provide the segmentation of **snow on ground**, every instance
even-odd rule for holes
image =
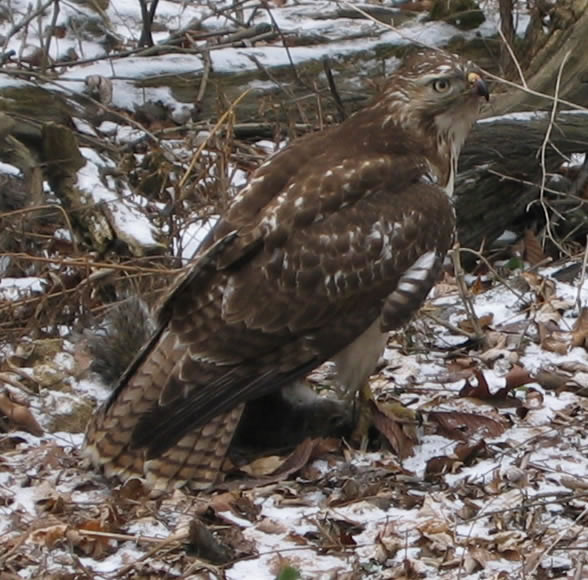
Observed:
[[[95,403],[108,397],[105,387],[73,371],[79,336],[39,363],[27,368],[28,342],[15,349],[21,363],[11,382],[36,385],[38,394],[7,383],[15,412],[27,408],[43,435],[14,430],[0,436],[0,572],[8,578],[184,578],[275,579],[287,564],[307,579],[424,577],[470,580],[534,577],[588,577],[583,558],[588,544],[587,520],[588,458],[588,405],[584,389],[588,386],[588,358],[585,345],[572,347],[571,336],[579,317],[574,303],[588,304],[588,285],[556,279],[558,267],[540,268],[537,276],[553,284],[553,293],[544,298],[537,284],[527,283],[521,296],[496,281],[473,298],[478,317],[492,316],[487,331],[493,342],[488,348],[460,347],[465,337],[454,330],[467,318],[454,284],[441,284],[429,306],[447,323],[444,327],[423,316],[410,327],[411,345],[394,335],[385,354],[385,365],[373,379],[373,390],[384,400],[393,395],[425,418],[413,454],[402,460],[388,450],[366,452],[346,448],[322,455],[289,480],[192,496],[179,491],[155,499],[134,486],[112,486],[84,467],[79,454],[86,418]],[[315,17],[334,12],[341,3],[306,1],[273,8],[274,17],[284,33],[303,31],[328,38],[328,45],[291,47],[289,53],[280,45],[214,48],[210,53],[214,71],[223,74],[256,70],[252,55],[268,68],[302,62],[328,54],[334,57],[413,39],[439,46],[456,33],[456,29],[444,23],[413,22],[399,33],[365,20]],[[141,86],[142,81],[158,75],[201,74],[204,64],[200,54],[174,54],[89,62],[60,72],[56,90],[83,92],[88,75],[101,75],[113,80],[113,106],[131,110],[147,101],[161,101],[177,111],[183,106],[166,86]],[[86,166],[78,173],[78,186],[97,202],[113,204],[119,227],[143,245],[156,244],[151,225],[137,209],[143,202],[101,172],[110,162],[94,151],[85,147]],[[91,22],[109,29],[123,47],[133,49],[141,31],[138,1],[111,0],[102,17],[87,4],[62,1],[54,25]],[[233,29],[235,24],[211,11],[229,4],[163,1],[158,5],[156,43],[195,20],[206,30]],[[462,453],[463,442],[432,428],[429,412],[483,415],[505,426],[503,433],[485,438],[469,457]],[[492,393],[502,388],[515,362],[531,374],[510,399],[495,401],[459,396],[474,367],[480,369]],[[219,566],[198,558],[190,526],[198,515],[235,555]],[[53,38],[49,55],[57,61],[74,48],[82,60],[104,55],[105,46],[89,33],[81,43],[76,37]],[[0,280],[0,301],[12,301],[45,291],[44,280],[33,276]],[[26,56],[38,45],[38,20],[7,39],[3,48]],[[188,259],[211,224],[196,219],[182,231],[176,251]],[[123,145],[144,135],[142,130],[106,120],[96,130]],[[28,12],[28,0],[6,0],[10,18],[0,23],[0,36]],[[265,10],[252,11],[257,2],[246,2],[243,16],[259,24],[271,22]],[[0,71],[0,86],[26,84]],[[540,340],[537,321],[547,325],[553,341]],[[241,186],[246,173],[235,171],[232,185]],[[486,22],[478,33],[493,34],[493,22]],[[15,174],[14,167],[0,164],[0,172]],[[97,134],[92,126],[79,127],[88,135]],[[439,459],[445,467],[437,471],[432,467]]]
[[[506,406],[458,396],[466,380],[450,376],[451,356],[428,341],[426,332],[417,334],[416,353],[408,354],[393,339],[385,356],[387,364],[373,380],[373,389],[381,396],[396,395],[416,410],[472,413],[506,421],[504,433],[485,439],[483,449],[470,460],[453,461],[449,470],[432,476],[429,463],[436,458],[455,458],[460,442],[424,428],[412,455],[402,461],[389,451],[363,452],[353,449],[325,456],[303,468],[297,479],[195,497],[179,492],[157,500],[118,486],[114,488],[80,465],[78,450],[82,433],[48,432],[39,437],[16,431],[2,437],[3,455],[0,465],[0,515],[2,544],[11,548],[0,556],[24,578],[66,571],[91,574],[95,578],[113,578],[121,570],[142,570],[175,578],[192,568],[195,578],[218,578],[216,571],[191,556],[187,538],[191,517],[204,514],[214,530],[231,531],[233,544],[246,555],[222,567],[225,578],[273,579],[286,564],[300,571],[303,578],[391,578],[407,566],[425,577],[477,579],[511,576],[522,579],[534,567],[543,568],[547,578],[576,571],[588,539],[586,523],[588,474],[587,398],[566,390],[554,390],[529,378]],[[578,369],[569,376],[588,386],[588,358],[585,347],[568,348],[566,354],[553,354],[530,340],[517,349],[503,352],[520,354],[517,363],[537,376],[542,369]],[[62,393],[43,388],[31,409],[41,424],[47,426],[46,417],[67,414],[76,405],[107,394],[88,379],[69,378],[70,391]],[[504,286],[499,284],[475,297],[476,309],[500,313],[491,327],[494,333],[508,332],[513,322],[520,320],[519,305]],[[503,386],[508,369],[479,365],[492,390]],[[456,290],[431,302],[428,308],[461,309],[461,299]],[[554,300],[577,294],[579,283],[564,283],[551,278],[555,285]],[[558,326],[568,337],[576,319],[572,306],[559,320]],[[475,359],[489,352],[471,348],[462,355]],[[435,344],[452,330],[435,326]],[[580,292],[582,304],[588,303],[588,286]],[[413,331],[428,322],[422,317],[413,324]],[[539,272],[540,276],[554,274],[553,267]],[[62,354],[61,366],[72,366]],[[43,565],[36,561],[43,554]]]

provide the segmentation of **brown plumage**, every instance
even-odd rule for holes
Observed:
[[[390,79],[381,96],[337,127],[297,140],[260,167],[201,246],[188,273],[177,281],[158,312],[158,329],[119,381],[111,398],[99,409],[86,433],[86,454],[111,477],[145,476],[153,486],[161,488],[187,483],[200,490],[214,483],[246,402],[292,384],[329,359],[335,361],[338,382],[351,391],[363,386],[385,346],[386,331],[402,326],[423,302],[435,280],[453,238],[454,212],[450,201],[459,151],[488,91],[474,66],[454,55],[429,51],[416,53]]]

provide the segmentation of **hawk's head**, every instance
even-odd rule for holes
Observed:
[[[434,149],[441,159],[450,159],[450,167],[448,173],[444,172],[444,180],[442,184],[450,194],[453,188],[453,179],[460,150],[472,125],[479,115],[482,102],[489,99],[489,92],[479,70],[473,63],[453,54],[442,51],[422,50],[414,53],[391,75],[381,98],[376,101],[373,108],[385,107],[384,129],[393,124],[399,128],[414,141],[420,141],[430,149]]]

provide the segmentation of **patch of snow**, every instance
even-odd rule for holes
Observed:
[[[0,279],[0,301],[17,301],[29,297],[34,294],[42,293],[45,289],[46,280],[36,277],[28,277],[14,278],[7,277]]]

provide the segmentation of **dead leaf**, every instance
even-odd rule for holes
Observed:
[[[248,520],[252,522],[256,521],[261,511],[261,507],[253,502],[250,496],[246,495],[241,495],[233,502],[233,512],[240,517]]]
[[[439,456],[428,459],[425,470],[425,481],[436,481],[443,475],[447,473],[452,473],[454,467],[458,462],[455,458],[451,458],[448,456]]]
[[[271,477],[282,479],[298,471],[308,463],[312,456],[315,447],[319,443],[320,439],[312,439],[308,438],[299,444],[279,467],[271,473]]]
[[[141,498],[149,497],[149,490],[144,485],[142,481],[139,478],[133,477],[123,483],[118,491],[112,491],[119,499],[135,501]]]
[[[543,394],[535,389],[529,389],[526,394],[525,401],[525,407],[529,409],[529,410],[542,408],[544,403],[544,398]]]
[[[5,394],[0,394],[0,413],[4,415],[17,429],[22,429],[36,436],[41,436],[44,431],[38,423],[27,406],[15,402]]]
[[[491,393],[487,382],[482,372],[478,369],[474,369],[473,371],[478,383],[475,387],[467,379],[459,394],[460,397],[470,397],[489,402],[502,407],[506,404],[509,406],[520,406],[521,402],[513,396],[508,396],[513,387],[506,385],[495,392]]]
[[[448,411],[450,412],[430,412],[428,416],[430,421],[438,425],[438,433],[446,436],[452,439],[462,441],[467,441],[473,438],[488,437],[496,437],[501,435],[504,431],[504,427],[497,421],[489,417],[469,413]]]
[[[528,262],[532,265],[537,265],[545,260],[545,256],[540,242],[532,230],[528,229],[524,232],[524,256],[527,262]]]
[[[67,533],[67,538],[78,552],[84,555],[97,559],[101,558],[108,553],[112,552],[115,547],[114,543],[111,546],[111,538],[107,535],[111,530],[109,525],[99,519],[89,519],[78,525],[77,528],[70,528]],[[92,534],[92,532],[98,532],[98,534]],[[90,532],[88,535],[84,532]]]
[[[582,347],[588,350],[588,307],[583,307],[574,327],[572,334],[572,347]]]
[[[545,302],[555,295],[555,282],[534,272],[524,272],[522,276],[529,286],[532,291],[536,294],[538,298]]]
[[[65,539],[68,526],[60,523],[46,527],[37,529],[32,532],[30,536],[30,539],[33,543],[51,548],[55,546],[59,542]]]
[[[512,369],[509,371],[505,377],[506,385],[507,388],[512,389],[517,388],[526,384],[534,381],[530,374],[527,370],[522,367],[518,365],[514,365]]]
[[[493,320],[493,314],[489,314],[485,315],[478,318],[479,325],[482,330],[486,330],[492,324]],[[458,327],[466,332],[473,333],[475,330],[473,322],[469,319],[465,319],[458,322]]]
[[[314,458],[331,451],[339,446],[339,442],[333,439],[326,439],[320,438],[312,439],[308,438],[303,441],[286,457],[278,456],[270,456],[258,459],[240,468],[243,471],[253,477],[262,478],[264,482],[279,481],[299,471],[303,468]]]
[[[256,478],[268,476],[278,470],[282,466],[285,461],[285,457],[274,455],[271,456],[261,457],[245,465],[240,467],[241,471],[251,476]]]
[[[454,452],[455,455],[460,462],[467,464],[480,455],[482,451],[486,450],[486,445],[484,440],[478,440],[480,441],[467,442],[463,442],[458,444],[455,449]]]
[[[541,370],[534,377],[534,381],[544,388],[544,389],[559,392],[565,388],[571,377],[553,371]]]
[[[569,345],[564,341],[553,336],[547,336],[541,342],[541,346],[544,350],[555,353],[561,355],[566,355],[569,349]]]
[[[217,540],[209,529],[198,517],[191,519],[189,526],[188,545],[197,557],[201,558],[215,564],[225,564],[233,558],[233,554],[229,548]]]
[[[416,432],[414,428],[416,424],[416,420],[408,421],[404,418],[399,417],[395,411],[398,407],[398,404],[390,405],[383,403],[378,404],[371,400],[372,420],[374,426],[386,439],[392,448],[400,458],[404,458],[412,456],[416,439]]]
[[[263,517],[259,523],[255,527],[255,529],[264,533],[273,534],[279,534],[286,533],[288,530],[286,526],[280,522],[266,517]]]
[[[563,475],[560,479],[560,483],[569,489],[575,490],[579,490],[588,491],[588,479],[584,478],[579,478],[567,475]]]
[[[470,292],[475,295],[481,294],[487,290],[489,286],[488,282],[483,281],[481,276],[478,275],[475,281],[470,287]]]

